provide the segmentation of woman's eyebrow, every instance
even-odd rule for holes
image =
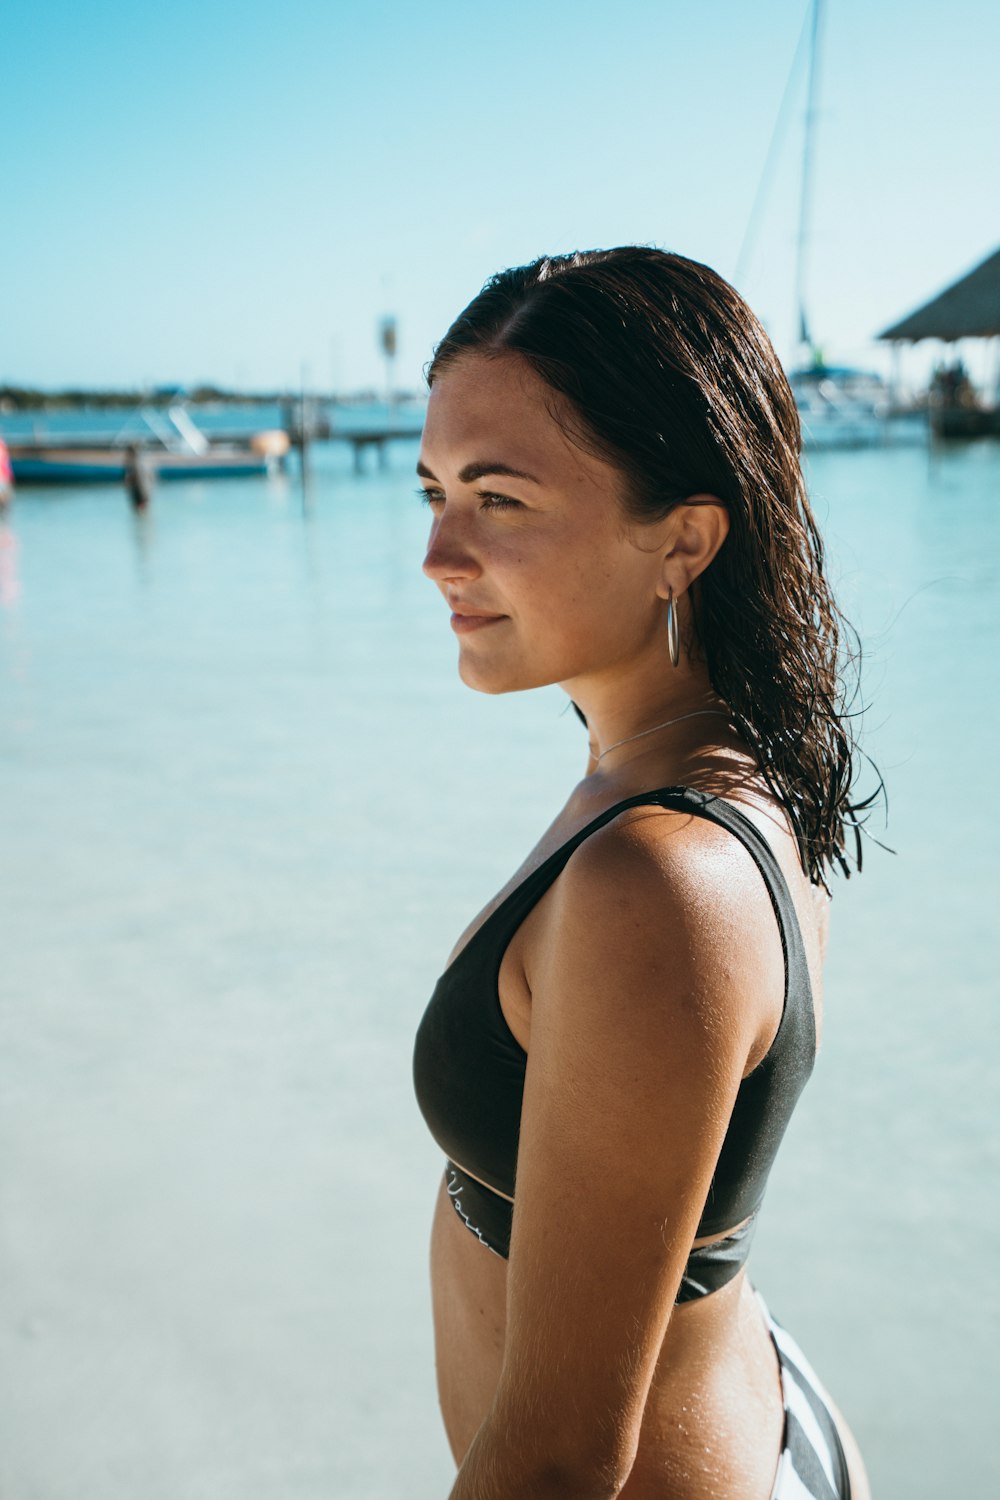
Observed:
[[[488,460],[469,463],[460,470],[458,477],[460,482],[468,484],[486,476],[500,476],[524,480],[537,484],[540,483],[535,476],[500,461]],[[422,461],[417,461],[416,472],[420,477],[436,481],[436,477]]]

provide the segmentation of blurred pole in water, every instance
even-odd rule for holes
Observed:
[[[13,496],[14,484],[13,469],[7,444],[0,438],[0,515]]]
[[[391,426],[395,395],[394,367],[398,344],[397,333],[397,321],[395,316],[390,314],[382,318],[379,327],[379,336],[386,367],[386,394],[387,424]]]
[[[307,512],[310,506],[308,442],[309,438],[306,387],[307,387],[308,367],[304,362],[301,367],[301,392],[298,431],[300,462],[302,504],[303,512]]]
[[[155,465],[150,455],[134,444],[130,444],[126,450],[126,458],[124,474],[125,485],[133,507],[137,512],[148,508],[157,475]]]

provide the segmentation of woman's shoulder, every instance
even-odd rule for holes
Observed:
[[[722,915],[730,906],[745,907],[746,898],[761,891],[761,877],[746,836],[735,836],[731,819],[722,820],[704,815],[704,806],[719,800],[684,788],[684,800],[627,805],[580,843],[567,861],[562,882],[564,891],[572,891],[575,899],[625,902],[637,913],[646,912],[651,919],[663,918],[665,898],[672,907],[696,906],[701,919],[710,922],[713,910]],[[747,807],[740,820],[760,828]],[[720,805],[734,811],[732,803]]]
[[[642,804],[625,808],[576,847],[539,914],[525,958],[525,974],[535,1013],[549,995],[566,994],[554,971],[573,953],[573,970],[599,977],[598,992],[606,994],[618,1021],[640,1020],[651,1004],[666,1004],[701,1031],[730,1036],[727,1047],[740,1036],[751,1066],[765,1050],[780,1019],[784,989],[784,950],[769,892],[747,847],[727,829],[683,807]]]

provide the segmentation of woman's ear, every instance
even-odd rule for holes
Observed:
[[[657,592],[665,599],[671,588],[677,597],[682,595],[714,559],[728,534],[730,523],[728,508],[714,495],[698,494],[689,497],[670,513]]]

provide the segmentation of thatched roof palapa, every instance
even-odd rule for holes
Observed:
[[[1000,336],[1000,248],[974,269],[914,312],[877,335],[880,340],[907,341],[915,342],[927,338],[951,341],[968,337],[987,337]]]

